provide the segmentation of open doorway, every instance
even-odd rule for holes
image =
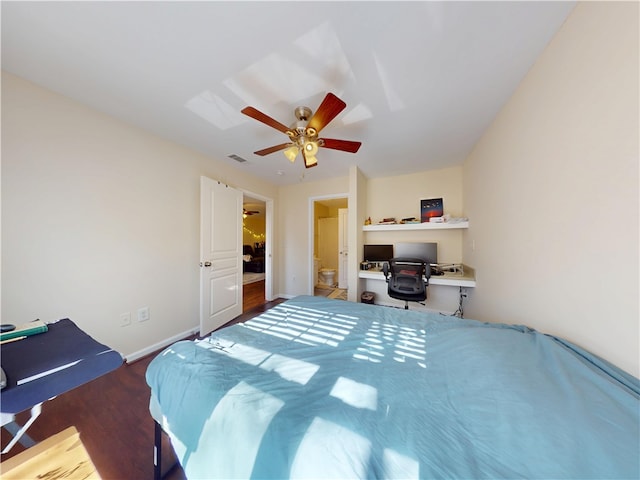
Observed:
[[[271,282],[271,266],[270,261],[271,257],[270,232],[270,217],[272,209],[272,201],[254,196],[245,192],[243,196],[243,293],[243,313],[263,305],[271,298],[270,288]]]
[[[345,195],[337,197],[313,199],[313,260],[312,277],[313,295],[347,300],[347,278],[348,254],[346,221],[348,208],[348,199]]]

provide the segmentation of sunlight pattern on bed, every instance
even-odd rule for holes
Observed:
[[[207,340],[177,342],[152,361],[146,375],[152,390],[150,410],[169,435],[188,478],[488,478],[638,478],[640,382],[576,346],[521,326],[494,324],[314,297],[297,297],[250,321],[214,332]]]
[[[286,380],[294,382],[302,385],[306,384],[309,380],[318,370],[319,366],[311,363],[263,350],[239,343],[226,342],[219,339],[209,340],[196,341],[197,346],[208,349],[215,353],[219,353],[227,355],[250,365],[258,367],[266,371],[271,371],[276,373]]]

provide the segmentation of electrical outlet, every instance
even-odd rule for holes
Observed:
[[[149,307],[142,307],[137,310],[137,316],[138,322],[141,322],[149,320],[150,316]]]
[[[131,324],[131,316],[130,312],[125,312],[127,313],[122,313],[120,316],[120,326],[122,327],[127,326]]]

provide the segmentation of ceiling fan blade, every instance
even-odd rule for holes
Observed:
[[[318,133],[346,107],[346,103],[341,100],[332,93],[328,93],[325,97],[321,104],[308,122],[307,128],[313,128]]]
[[[294,144],[291,143],[286,143],[282,144],[266,148],[265,149],[254,152],[257,155],[264,156],[273,153],[277,151],[283,150]]]
[[[361,146],[361,142],[349,141],[345,140],[329,139],[323,138],[321,146],[327,148],[344,151],[352,153],[356,153]]]
[[[248,106],[241,110],[242,113],[286,134],[290,131],[289,127],[288,127],[272,118],[256,109],[254,107]]]

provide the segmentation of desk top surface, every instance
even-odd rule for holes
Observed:
[[[475,272],[471,267],[465,266],[463,267],[464,273],[446,273],[442,275],[432,275],[429,279],[429,284],[432,285],[457,286],[462,287],[476,287]],[[384,280],[384,275],[381,269],[372,269],[368,270],[359,270],[359,278],[378,280]]]

